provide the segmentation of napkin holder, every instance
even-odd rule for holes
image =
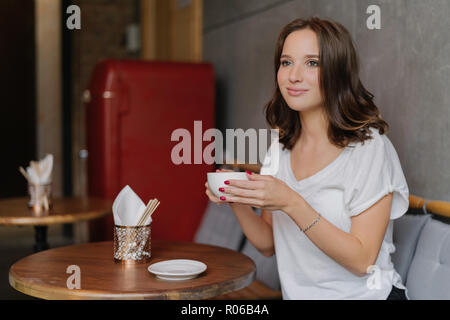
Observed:
[[[151,224],[138,226],[125,226],[115,225],[114,230],[114,260],[116,263],[129,264],[149,263],[151,256]]]

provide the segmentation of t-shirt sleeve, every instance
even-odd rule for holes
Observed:
[[[398,156],[392,144],[386,135],[381,135],[377,132],[373,132],[373,138],[365,141],[364,145],[360,144],[355,147],[353,161],[346,173],[348,184],[345,189],[344,196],[344,200],[348,213],[351,217],[360,214],[369,208],[389,193],[393,192],[393,197],[390,218],[391,220],[396,219],[403,215],[408,210],[409,204],[409,192],[406,180],[404,176]]]

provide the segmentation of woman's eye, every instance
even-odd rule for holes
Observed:
[[[287,66],[290,62],[285,60],[283,61],[281,61],[281,65],[283,66]]]
[[[308,61],[309,66],[313,66],[314,67],[319,66],[319,65],[318,61],[313,60],[309,60],[311,61]]]

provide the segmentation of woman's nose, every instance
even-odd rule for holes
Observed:
[[[289,79],[291,82],[295,82],[299,81],[299,82],[303,81],[303,71],[301,67],[302,66],[293,66],[295,67],[291,68],[289,75]]]

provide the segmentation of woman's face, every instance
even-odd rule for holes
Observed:
[[[277,80],[282,96],[290,108],[297,111],[303,111],[308,109],[322,106],[322,100],[319,83],[319,49],[317,37],[314,31],[307,29],[302,29],[289,34],[285,40],[280,60],[280,65],[277,75]]]

